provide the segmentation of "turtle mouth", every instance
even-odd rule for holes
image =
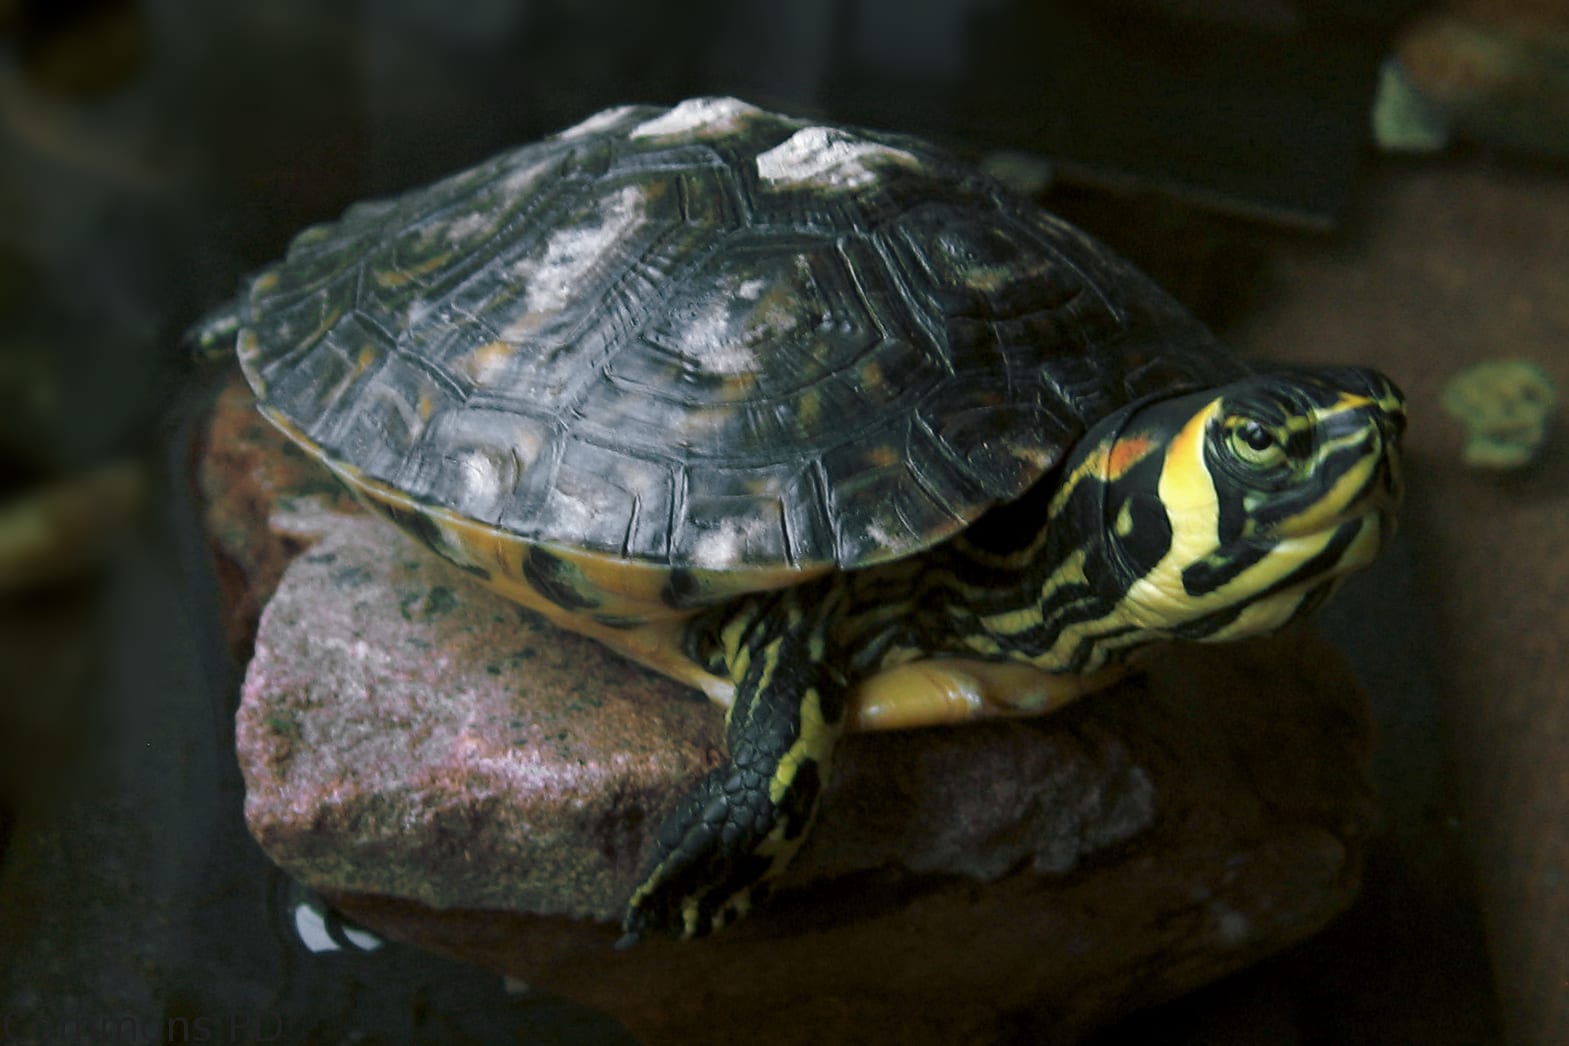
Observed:
[[[1394,505],[1389,499],[1370,499],[1353,510],[1339,513],[1331,520],[1316,526],[1277,531],[1262,558],[1276,564],[1267,568],[1277,579],[1269,588],[1272,592],[1295,591],[1303,584],[1338,583],[1346,577],[1370,566],[1389,544],[1396,530],[1397,518]]]
[[[1276,533],[1275,553],[1298,563],[1292,574],[1312,573],[1337,578],[1362,570],[1372,564],[1389,544],[1397,529],[1397,500],[1389,497],[1368,497],[1352,509],[1338,513],[1330,520],[1315,525],[1283,528]]]
[[[1395,528],[1401,499],[1397,489],[1386,481],[1380,480],[1373,488],[1340,508],[1326,512],[1310,512],[1281,522],[1274,530],[1275,535],[1283,539],[1307,538],[1332,532],[1351,522],[1373,520],[1380,531],[1392,534]]]
[[[1358,529],[1351,539],[1333,572],[1337,574],[1345,574],[1368,567],[1389,544],[1397,528],[1397,516],[1393,505],[1379,504],[1347,517],[1343,527],[1354,523]]]

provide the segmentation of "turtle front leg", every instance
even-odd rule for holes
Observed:
[[[723,628],[724,660],[735,683],[735,699],[727,715],[728,762],[708,774],[683,800],[658,831],[655,856],[628,902],[621,947],[653,930],[684,938],[703,936],[739,918],[799,849],[815,816],[835,745],[843,730],[847,685],[841,674],[826,662],[827,636],[835,599],[808,606],[794,589],[754,603],[736,613]]]

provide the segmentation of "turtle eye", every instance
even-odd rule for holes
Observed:
[[[1268,467],[1279,463],[1285,459],[1287,451],[1275,434],[1258,422],[1251,419],[1243,419],[1231,427],[1228,438],[1229,448],[1236,457],[1247,464],[1256,467]]]

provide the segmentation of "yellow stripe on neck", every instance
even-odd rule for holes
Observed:
[[[1182,577],[1185,567],[1206,557],[1215,547],[1219,526],[1219,500],[1214,480],[1204,459],[1208,427],[1221,408],[1218,398],[1196,413],[1169,443],[1158,487],[1158,497],[1167,512],[1171,527],[1171,547],[1147,574],[1133,582],[1122,604],[1122,612],[1133,622],[1158,627],[1193,616],[1199,608],[1185,590]]]

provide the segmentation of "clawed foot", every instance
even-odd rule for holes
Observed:
[[[647,933],[661,933],[683,939],[703,936],[735,921],[746,913],[799,847],[816,807],[822,784],[815,760],[789,764],[758,760],[749,765],[731,764],[709,773],[662,826],[657,842],[656,857],[629,901],[618,948],[628,947]]]

